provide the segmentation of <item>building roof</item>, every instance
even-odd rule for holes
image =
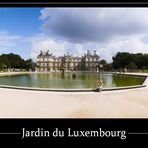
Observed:
[[[41,50],[39,56],[38,54],[37,58],[49,57],[53,57],[52,53],[49,53],[49,50],[46,51],[46,53],[42,53],[44,52]]]
[[[87,54],[85,54],[81,57],[76,56],[78,57],[74,57],[74,56],[69,54],[69,52],[66,52],[68,53],[63,55],[65,56],[61,56],[57,57],[53,56],[53,54],[48,52],[50,51],[48,49],[44,54],[41,49],[39,56],[38,54],[37,58],[46,58],[50,57],[55,59],[59,58],[58,59],[64,58],[69,59],[85,59],[87,57],[93,57],[100,58],[96,53],[95,49],[93,54],[92,54],[88,51],[90,50],[87,50]]]

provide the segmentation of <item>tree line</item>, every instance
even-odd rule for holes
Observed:
[[[118,52],[114,57],[112,57],[113,62],[109,63],[107,63],[107,61],[103,59],[99,61],[99,65],[101,65],[103,66],[99,68],[106,71],[107,71],[128,69],[126,70],[144,69],[148,69],[148,54],[137,53],[133,54],[135,53],[122,52]],[[22,70],[23,69],[27,71],[30,70],[35,71],[36,63],[34,63],[32,59],[30,59],[24,60],[21,56],[16,54],[11,53],[9,54],[4,54],[0,55],[0,70],[8,69],[12,69],[13,70],[18,69]]]
[[[113,57],[113,61],[112,65],[114,69],[125,69],[125,68],[130,70],[139,69],[148,69],[148,54],[136,53],[135,54],[126,52],[119,52]]]
[[[130,71],[147,70],[148,68],[148,54],[139,53],[135,53],[134,55],[134,53],[124,52],[119,52],[114,56],[112,58],[113,61],[111,63],[107,63],[107,61],[103,59],[99,61],[99,65],[103,65],[102,66],[102,70],[107,71]],[[101,70],[101,67],[99,67],[100,68]]]
[[[11,53],[9,54],[4,54],[0,55],[0,70],[2,70],[11,69],[12,71],[17,69],[22,70],[26,70],[26,71],[30,70],[34,71],[35,69],[35,64],[32,59],[30,59],[24,60],[21,56],[16,54]]]

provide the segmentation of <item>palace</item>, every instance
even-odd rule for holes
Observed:
[[[63,69],[66,71],[97,71],[99,63],[99,61],[100,57],[96,54],[96,52],[95,50],[93,54],[89,52],[89,50],[88,49],[87,53],[80,57],[77,56],[77,57],[74,56],[69,54],[69,52],[63,56],[56,57],[51,53],[48,51],[44,53],[41,51],[39,55],[37,57],[37,71],[40,72],[57,71],[59,71]]]

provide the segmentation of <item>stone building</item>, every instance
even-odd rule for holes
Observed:
[[[87,54],[85,54],[81,57],[74,57],[74,56],[69,54],[69,52],[63,56],[56,57],[52,55],[54,54],[48,52],[44,53],[41,51],[39,55],[37,57],[37,71],[40,72],[55,71],[59,71],[63,69],[66,71],[97,71],[97,67],[99,63],[99,57],[96,53],[96,51],[95,50],[93,54],[91,54],[88,49]]]

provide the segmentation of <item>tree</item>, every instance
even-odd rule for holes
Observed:
[[[103,59],[99,61],[99,66],[101,70],[101,68],[105,70],[106,70],[107,66],[107,61]]]
[[[105,70],[108,71],[112,71],[113,69],[113,64],[111,63],[107,63],[106,68]]]
[[[4,63],[7,67],[8,68],[16,68],[14,69],[22,67],[24,61],[23,60],[20,56],[16,54],[11,53],[9,54],[2,54],[0,57],[0,62]]]
[[[29,59],[25,61],[25,66],[26,70],[30,71],[29,70],[35,71],[35,63],[31,60],[33,59]]]
[[[102,64],[103,66],[107,65],[107,61],[103,59],[101,60],[100,60],[99,64]]]
[[[31,60],[33,59],[29,59],[25,61],[22,57],[21,59],[21,56],[16,54],[11,53],[9,54],[4,54],[0,55],[0,68],[1,70],[5,68],[14,69],[23,69],[30,70],[30,69],[34,71],[35,69],[36,64]]]
[[[128,68],[132,70],[135,69],[144,69],[148,68],[148,54],[137,53],[135,54],[128,53],[122,52],[123,53],[119,52],[113,57],[113,68],[118,69],[122,69],[127,67]]]
[[[137,67],[135,63],[134,62],[130,62],[128,66],[128,68],[132,71],[135,69],[137,69]]]
[[[2,70],[6,68],[7,68],[7,64],[6,66],[5,64],[0,62],[0,70]]]
[[[122,69],[128,66],[132,59],[131,54],[127,52],[121,52],[123,53],[119,52],[113,57],[113,67],[116,69]]]

